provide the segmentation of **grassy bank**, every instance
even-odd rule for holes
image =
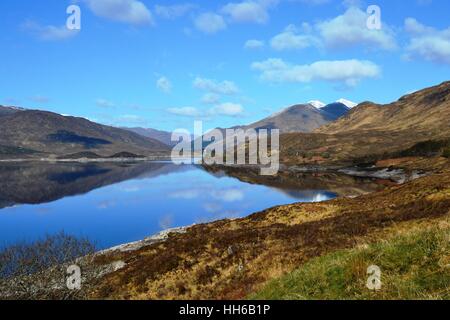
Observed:
[[[407,277],[414,277],[413,285],[431,286],[432,290],[421,298],[442,298],[447,296],[440,291],[439,278],[428,278],[428,273],[432,274],[433,267],[424,266],[416,270],[417,266],[407,267],[409,261],[418,262],[430,261],[437,264],[437,252],[420,252],[423,248],[407,241],[397,246],[389,246],[391,239],[438,226],[442,229],[449,227],[450,201],[450,170],[445,170],[436,174],[355,198],[342,198],[320,203],[301,203],[271,208],[242,219],[217,221],[212,223],[195,225],[182,234],[170,234],[168,241],[147,246],[133,252],[112,252],[98,258],[96,264],[104,265],[123,260],[125,267],[102,278],[90,297],[97,299],[244,299],[265,287],[269,282],[292,272],[316,259],[325,259],[323,264],[329,263],[339,269],[330,269],[324,281],[336,281],[335,296],[359,298],[402,298],[420,297],[420,292],[403,291],[383,297],[383,290],[372,297],[370,292],[364,292],[368,263],[379,265],[385,277],[390,277],[390,270],[406,270],[399,273],[407,283]],[[379,256],[370,244],[382,242],[390,255]],[[389,278],[384,278],[385,290],[397,292],[403,283],[391,281],[400,287],[389,287]],[[314,280],[310,285],[315,285],[320,294],[328,283]],[[394,259],[406,260],[397,266],[393,263]],[[336,257],[343,265],[335,264],[330,257]],[[359,254],[359,249],[369,245],[368,249]],[[325,298],[328,293],[310,297]],[[347,255],[357,257],[347,262]],[[345,284],[354,281],[353,289]],[[359,293],[355,287],[363,285]],[[361,260],[359,268],[354,268]]]
[[[435,228],[424,232],[416,232],[387,241],[379,242],[365,247],[339,251],[317,258],[313,259],[298,269],[280,278],[270,282],[258,293],[251,295],[252,299],[275,299],[279,300],[304,299],[450,299],[450,228],[440,229]],[[381,288],[375,291],[367,289],[367,268],[372,265],[377,265],[381,271]]]

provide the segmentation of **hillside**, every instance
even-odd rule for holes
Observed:
[[[393,103],[385,105],[380,105],[368,102],[362,103],[350,111],[347,115],[328,125],[315,131],[319,133],[333,134],[359,130],[394,131],[410,130],[419,131],[426,131],[431,134],[436,133],[441,130],[449,130],[450,116],[450,82],[446,82],[436,86],[432,87],[404,96],[397,101]]]
[[[192,226],[185,233],[171,234],[166,242],[153,244],[134,251],[124,252],[111,252],[97,260],[97,265],[106,265],[115,261],[125,261],[126,267],[104,277],[92,292],[92,298],[113,299],[242,299],[262,288],[268,281],[293,271],[316,258],[341,250],[365,247],[371,243],[393,241],[393,249],[398,250],[398,242],[393,238],[414,232],[427,230],[437,227],[448,230],[450,201],[450,173],[447,169],[442,172],[398,186],[390,187],[384,190],[355,198],[342,198],[320,203],[301,203],[271,208],[242,219],[226,220]],[[448,264],[448,253],[428,251],[421,256],[425,259],[415,265],[422,266],[418,271],[424,271],[437,281],[427,283],[436,285],[421,292],[431,296],[445,288],[445,283],[437,282],[445,277],[443,265]],[[358,270],[367,270],[368,264],[379,263],[385,270],[384,276],[394,278],[396,265],[377,253],[372,259],[355,261],[356,269],[347,270],[354,273],[351,286],[365,285],[367,274]],[[403,251],[401,256],[396,256],[401,266],[407,266],[409,251]],[[408,276],[414,274],[413,270],[405,268],[399,270]],[[410,246],[419,251],[427,246],[415,246],[413,240]],[[385,284],[389,290],[395,290],[395,283]],[[341,280],[331,275],[334,281]],[[408,248],[408,242],[401,248]],[[396,252],[389,249],[393,256]],[[437,263],[436,257],[442,260]],[[421,299],[426,297],[414,296]]]
[[[172,133],[167,131],[158,130],[150,128],[134,127],[132,128],[122,127],[122,129],[130,131],[138,134],[145,137],[153,139],[159,141],[168,146],[172,146],[176,145],[176,142],[172,142],[171,139]]]
[[[238,127],[242,129],[280,129],[280,133],[305,132],[311,132],[320,127],[333,121],[346,114],[350,109],[342,104],[334,103],[319,109],[310,104],[301,104],[292,106],[285,109],[266,118],[246,126]]]
[[[250,298],[261,300],[340,300],[345,299],[372,300],[376,299],[389,300],[400,299],[404,300],[423,299],[446,300],[450,299],[450,269],[448,264],[450,260],[450,244],[448,240],[449,226],[442,228],[432,228],[426,231],[415,231],[388,241],[383,241],[363,247],[339,251],[317,258],[313,259],[293,272],[270,282],[259,292]],[[381,281],[381,287],[379,291],[370,291],[366,286],[367,268],[372,265],[376,265],[382,270]]]
[[[343,162],[347,163],[369,161],[395,156],[425,156],[445,154],[450,146],[450,82],[445,82],[440,85],[425,89],[406,96],[391,104],[381,105],[366,102],[359,105],[353,109],[346,115],[329,124],[322,127],[309,134],[286,134],[281,136],[281,158],[283,162],[301,164]]]
[[[4,106],[0,105],[0,116],[3,116],[13,114],[22,111],[26,110],[18,107],[8,106]]]
[[[339,102],[335,102],[327,105],[321,108],[320,111],[325,114],[326,114],[328,118],[330,118],[334,120],[338,119],[346,115],[350,110],[351,109],[344,104]]]
[[[334,103],[326,105],[318,101],[312,101],[306,104],[300,104],[291,106],[271,115],[268,117],[248,125],[235,126],[228,129],[243,130],[254,129],[257,131],[263,129],[279,129],[281,134],[294,133],[309,133],[320,127],[325,125],[345,115],[351,109],[342,103]],[[218,128],[222,133],[224,137],[226,133],[226,128]],[[204,142],[202,147],[205,147],[210,143]]]
[[[179,170],[183,170],[183,168],[170,163],[156,162],[142,162],[134,164],[112,163],[90,163],[73,165],[72,163],[31,163],[5,163],[0,166],[0,208],[7,207],[19,204],[37,204],[51,202],[69,196],[80,195],[91,191],[95,189],[130,179],[141,177],[155,177]]]
[[[0,158],[11,158],[61,156],[88,151],[104,157],[108,157],[121,152],[127,152],[138,155],[150,155],[168,153],[168,147],[159,141],[145,137],[129,131],[95,123],[83,118],[70,117],[44,111],[28,110],[14,113],[0,117]]]

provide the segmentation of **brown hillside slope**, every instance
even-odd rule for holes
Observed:
[[[87,151],[95,153],[101,156],[110,156],[120,152],[128,152],[138,155],[148,155],[158,153],[169,153],[169,147],[156,140],[144,137],[129,131],[95,123],[83,118],[72,117],[44,111],[28,110],[0,117],[0,157],[4,158],[31,157],[43,157],[51,155],[59,156]]]
[[[404,96],[397,101],[387,105],[380,105],[367,102],[361,104],[352,110],[345,116],[332,123],[317,129],[317,133],[334,134],[358,130],[398,131],[405,130],[426,131],[430,133],[437,133],[442,130],[450,131],[450,81],[436,86],[424,89],[408,95]]]
[[[250,129],[279,129],[281,133],[302,132],[310,132],[338,118],[338,117],[320,110],[309,104],[298,104],[285,109],[271,116],[254,123],[247,126],[241,128],[245,130]]]
[[[98,258],[98,265],[120,260],[126,262],[126,267],[104,277],[92,293],[93,298],[146,299],[199,299],[239,299],[258,289],[269,280],[293,270],[312,258],[340,249],[353,247],[380,239],[384,239],[416,229],[425,229],[432,226],[448,225],[450,212],[450,170],[417,180],[406,184],[352,199],[344,198],[313,204],[296,204],[272,208],[242,219],[221,221],[193,226],[183,234],[171,234],[166,242],[152,245],[133,252],[122,253],[118,252]]]
[[[422,90],[403,97],[396,102],[386,105],[377,105],[370,103],[364,103],[352,110],[345,116],[332,123],[318,129],[314,133],[306,134],[285,134],[280,137],[281,161],[286,163],[301,164],[311,164],[344,163],[361,162],[361,159],[376,160],[391,157],[422,142],[448,140],[450,136],[450,82],[445,82],[440,85]],[[441,152],[444,147],[450,147],[450,140],[439,146],[419,145],[417,149],[421,149]],[[416,155],[412,153],[406,155]]]

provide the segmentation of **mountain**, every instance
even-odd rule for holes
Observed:
[[[8,115],[16,113],[22,111],[26,110],[25,109],[17,107],[9,106],[4,106],[0,105],[0,116]]]
[[[346,106],[350,109],[351,109],[357,106],[358,104],[348,100],[344,99],[340,99],[336,101],[336,103],[340,103],[345,105]]]
[[[311,103],[294,105],[284,109],[268,117],[249,125],[244,126],[232,127],[235,129],[257,129],[279,129],[281,133],[304,132],[311,132],[320,127],[329,123],[346,114],[349,109],[342,104],[336,105],[329,105],[318,108],[320,104],[316,101],[313,106]]]
[[[333,118],[335,120],[345,115],[351,110],[348,106],[344,104],[339,102],[335,102],[327,105],[321,108],[320,111],[329,115],[329,118]]]
[[[426,156],[443,154],[444,150],[450,150],[450,81],[401,97],[398,101],[384,105],[367,102],[361,103],[342,117],[308,134],[296,133],[282,135],[280,139],[281,151],[281,161],[289,163],[303,164],[326,163],[360,163],[365,161],[370,162],[391,157],[416,156]]]
[[[172,133],[170,132],[158,130],[150,128],[143,128],[139,127],[129,128],[123,127],[122,129],[128,130],[138,134],[145,137],[154,139],[163,143],[168,146],[172,146],[176,145],[176,142],[172,142],[171,139]]]
[[[230,129],[240,129],[244,130],[253,129],[257,131],[261,129],[279,129],[281,134],[292,133],[309,133],[345,115],[350,109],[341,103],[335,103],[327,105],[318,101],[313,101],[309,103],[294,105],[275,113],[268,117],[254,123],[248,125],[231,127]],[[224,137],[226,133],[226,129],[222,128],[217,129],[221,131]],[[204,148],[210,143],[204,142],[202,144]]]
[[[358,105],[355,103],[346,99],[340,99],[335,102],[328,105],[339,104],[343,105],[349,109],[351,109]],[[310,104],[316,108],[321,109],[327,106],[327,104],[324,103],[318,100],[313,100],[308,102],[308,104]]]
[[[397,101],[386,105],[382,105],[370,102],[365,102],[352,109],[347,115],[332,123],[317,130],[320,133],[332,134],[358,130],[395,131],[409,130],[420,131],[425,131],[431,133],[448,132],[450,127],[450,81],[433,87],[422,90],[416,92],[402,97]]]
[[[310,101],[307,103],[319,109],[325,107],[326,105],[326,104],[318,100],[312,100],[314,101]]]
[[[245,129],[253,128],[254,129],[280,129],[280,133],[299,132],[310,132],[336,119],[332,115],[322,111],[322,110],[316,108],[310,104],[298,104],[285,109],[273,115],[252,124],[242,127]]]
[[[141,136],[135,133],[125,130],[95,123],[83,118],[64,116],[50,112],[35,110],[26,110],[19,112],[14,112],[0,117],[0,158],[59,157],[72,154],[89,152],[91,154],[96,154],[102,157],[107,157],[123,153],[146,156],[160,154],[168,154],[169,148],[159,141]]]
[[[71,163],[63,162],[57,163],[39,162],[35,163],[19,162],[3,163],[0,167],[0,209],[19,204],[37,204],[51,202],[69,196],[84,194],[98,188],[135,178],[151,178],[183,170],[190,170],[188,168],[170,163],[148,161],[150,162],[126,163]]]

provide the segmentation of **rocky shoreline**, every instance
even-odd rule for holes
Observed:
[[[400,184],[420,178],[428,175],[429,173],[424,170],[406,170],[400,167],[387,167],[367,166],[363,167],[357,166],[324,166],[316,165],[302,166],[294,165],[290,166],[284,165],[280,165],[279,173],[339,173],[355,177],[388,180]],[[216,170],[225,169],[223,170],[232,169],[237,171],[241,170],[245,172],[249,170],[259,170],[260,166],[254,165],[218,165],[206,166],[204,165],[205,168],[212,168]]]
[[[126,252],[135,251],[147,246],[158,243],[163,242],[169,239],[169,235],[172,233],[179,234],[185,233],[189,227],[193,226],[187,226],[185,227],[179,227],[167,229],[160,232],[156,234],[137,241],[126,243],[119,245],[106,249],[97,252],[97,255],[107,254],[115,251],[122,252]]]

